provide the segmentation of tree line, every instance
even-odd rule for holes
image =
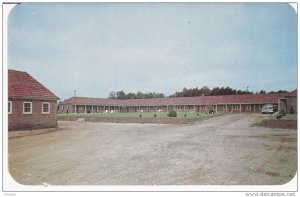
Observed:
[[[248,88],[245,90],[239,90],[228,87],[215,87],[211,89],[206,86],[204,86],[200,88],[196,87],[197,88],[183,88],[183,90],[170,95],[167,97],[188,97],[203,96],[207,96],[228,95],[232,95],[253,94],[257,94],[278,93],[286,93],[289,92],[285,90],[273,91],[268,92],[264,90],[262,90],[258,92],[249,91]],[[113,99],[121,99],[119,100],[128,99],[138,99],[159,98],[165,98],[166,96],[162,93],[151,92],[145,93],[140,92],[134,93],[128,92],[130,93],[126,93],[122,90],[120,91],[114,91],[110,92],[108,98]]]
[[[158,93],[154,92],[144,93],[140,92],[134,93],[128,92],[130,93],[125,93],[123,90],[115,92],[115,91],[110,92],[108,98],[113,99],[118,99],[122,100],[127,99],[140,99],[157,98],[163,98],[166,96],[162,93]]]

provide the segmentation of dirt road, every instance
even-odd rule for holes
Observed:
[[[297,169],[297,130],[273,129],[258,127],[250,127],[255,120],[256,114],[233,114],[214,118],[203,122],[187,125],[173,125],[116,123],[59,122],[60,129],[55,132],[9,139],[9,169],[14,179],[21,184],[32,185],[40,185],[44,183],[55,185],[205,185],[213,185],[218,184],[235,185],[284,184],[294,177]]]

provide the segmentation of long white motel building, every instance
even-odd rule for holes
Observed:
[[[268,104],[273,104],[278,105],[279,111],[284,111],[287,113],[297,113],[297,89],[289,93],[258,94],[231,95],[217,96],[180,97],[144,99],[128,99],[124,100],[114,99],[92,98],[84,97],[72,97],[59,103],[58,108],[58,113],[98,113],[111,112],[115,113],[134,112],[165,112],[173,109],[179,112],[203,112],[207,111],[207,106],[211,105],[215,113],[220,113],[229,112],[233,113],[248,112],[260,112],[263,105]]]

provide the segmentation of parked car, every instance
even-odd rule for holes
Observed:
[[[263,114],[267,114],[268,113],[272,114],[278,111],[278,109],[277,105],[271,104],[266,104],[262,107],[261,112]]]

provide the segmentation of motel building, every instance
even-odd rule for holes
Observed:
[[[42,128],[57,127],[57,102],[59,98],[44,86],[27,73],[25,72],[8,69],[8,130],[18,130],[23,129]]]
[[[260,112],[263,105],[268,104],[273,104],[278,105],[279,111],[283,111],[286,113],[297,113],[297,90],[295,90],[290,93],[257,94],[232,95],[216,96],[181,97],[165,98],[141,99],[129,99],[125,100],[97,98],[79,97],[72,97],[59,103],[58,108],[58,113],[103,113],[107,112],[112,113],[139,112],[166,112],[172,109],[178,112],[206,112],[209,106],[213,107],[214,113],[235,113]]]

